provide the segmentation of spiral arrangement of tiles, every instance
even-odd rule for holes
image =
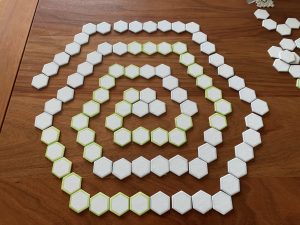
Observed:
[[[233,67],[225,63],[224,57],[216,52],[216,46],[208,40],[207,35],[200,30],[200,25],[192,22],[186,24],[179,21],[172,23],[165,20],[157,22],[150,21],[143,23],[136,21],[131,22],[119,21],[112,25],[105,22],[97,24],[88,23],[82,27],[82,32],[74,36],[74,41],[66,46],[65,51],[55,55],[53,61],[44,65],[41,73],[33,77],[32,86],[38,89],[46,87],[50,77],[58,73],[59,67],[67,64],[72,56],[78,54],[82,45],[87,44],[91,35],[98,33],[107,34],[113,30],[119,33],[132,32],[136,33],[143,32],[151,33],[160,31],[165,32],[173,31],[178,34],[189,31],[194,42],[198,44],[201,52],[208,55],[208,62],[217,69],[218,75],[228,80],[229,87],[238,92],[241,101],[249,103],[252,112],[245,117],[246,130],[242,134],[243,142],[235,146],[235,157],[227,162],[228,173],[220,178],[220,191],[212,195],[200,190],[191,196],[183,191],[179,191],[170,197],[161,191],[154,193],[145,193],[139,192],[130,197],[120,192],[110,197],[101,192],[92,196],[81,188],[82,178],[71,170],[72,162],[64,157],[65,147],[59,140],[60,132],[53,124],[54,115],[62,110],[62,105],[74,99],[75,89],[83,84],[85,78],[93,73],[93,66],[101,63],[105,55],[114,54],[121,56],[127,53],[135,55],[142,54],[151,55],[157,53],[164,55],[174,53],[179,55],[179,63],[187,67],[187,74],[195,78],[197,86],[205,91],[205,97],[214,104],[215,113],[209,117],[210,128],[204,131],[204,144],[196,148],[196,157],[189,162],[184,157],[177,155],[170,159],[158,156],[150,160],[143,157],[139,157],[131,162],[123,158],[113,162],[104,156],[101,144],[95,142],[95,132],[88,127],[89,119],[100,113],[101,104],[109,100],[109,92],[116,84],[117,78],[124,76],[131,80],[141,76],[147,80],[155,76],[162,78],[162,86],[170,92],[171,99],[179,104],[181,114],[175,118],[175,129],[167,131],[159,127],[151,131],[143,127],[139,127],[132,131],[123,127],[123,121],[127,115],[132,114],[141,117],[149,113],[159,116],[166,112],[166,104],[160,100],[156,92],[149,87],[139,91],[131,87],[124,92],[123,99],[115,105],[115,112],[106,118],[105,127],[113,132],[115,143],[123,147],[132,141],[140,146],[150,141],[156,145],[161,146],[167,143],[180,147],[187,141],[186,133],[193,125],[192,116],[198,112],[197,103],[188,99],[187,91],[179,86],[179,81],[171,72],[171,68],[167,65],[145,65],[140,68],[134,65],[125,65],[115,64],[110,66],[107,74],[99,78],[99,88],[93,91],[91,100],[85,103],[82,108],[82,112],[71,118],[71,127],[77,131],[77,142],[84,147],[83,157],[93,164],[93,173],[100,178],[111,174],[121,180],[133,174],[141,178],[152,172],[159,177],[171,172],[179,176],[187,172],[198,180],[208,174],[208,164],[217,158],[216,146],[222,143],[222,129],[227,126],[226,117],[231,111],[231,103],[222,98],[222,91],[213,85],[213,79],[203,73],[203,67],[195,62],[195,56],[189,53],[185,43],[177,42],[172,44],[164,42],[157,44],[151,42],[141,43],[134,41],[128,44],[122,42],[114,43],[105,42],[98,45],[98,49],[86,55],[86,61],[78,65],[76,72],[68,76],[66,85],[58,90],[56,97],[45,102],[44,111],[35,117],[35,127],[42,131],[41,139],[47,146],[45,156],[53,162],[52,173],[62,181],[61,189],[70,195],[69,207],[74,211],[79,213],[87,209],[98,216],[110,211],[119,217],[130,210],[138,215],[142,215],[150,210],[161,215],[172,209],[183,215],[192,209],[204,214],[212,209],[224,215],[233,210],[232,196],[240,191],[240,184],[239,179],[247,174],[247,162],[255,157],[253,148],[262,143],[259,131],[263,126],[262,116],[266,114],[269,110],[267,103],[256,96],[256,92],[252,88],[247,87],[243,78],[235,75]]]

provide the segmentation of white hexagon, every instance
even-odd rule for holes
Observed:
[[[57,99],[65,103],[73,99],[74,97],[74,89],[71,88],[67,86],[66,86],[62,88],[60,88],[57,92]]]
[[[221,99],[222,97],[222,91],[219,89],[213,86],[208,88],[205,91],[205,98],[206,98],[211,101],[214,102],[215,102]]]
[[[294,53],[288,50],[284,50],[279,53],[279,58],[283,61],[289,64],[293,63],[296,60],[295,55]]]
[[[44,111],[52,115],[54,115],[61,111],[62,109],[62,102],[59,100],[55,98],[53,98],[51,99],[46,102],[45,101]]]
[[[142,52],[142,45],[139,43],[135,41],[128,44],[128,52],[134,55],[136,55]]]
[[[172,48],[171,44],[170,44],[166,42],[161,42],[163,43],[159,43],[157,46],[157,50],[160,54],[165,55],[166,55],[172,52]]]
[[[87,62],[86,62],[79,64],[77,67],[77,73],[81,74],[83,76],[87,76],[92,74],[93,72],[93,65]]]
[[[94,51],[92,52],[88,54],[87,53],[86,61],[93,65],[96,65],[100,63],[101,61],[102,63],[102,55],[96,51]]]
[[[131,132],[128,130],[124,128],[122,128],[114,132],[114,143],[115,143],[122,147],[130,143],[131,141]]]
[[[198,147],[198,157],[208,163],[209,163],[217,159],[217,157],[216,148],[213,146],[207,143],[204,144]]]
[[[49,63],[44,65],[42,71],[42,73],[49,77],[57,74],[59,67],[55,62],[51,62]]]
[[[84,147],[83,158],[92,163],[93,162],[100,158],[102,154],[102,146],[101,146],[94,142],[93,142],[88,145]]]
[[[139,76],[139,67],[138,67],[134,65],[130,65],[126,67],[125,70],[125,76],[131,79],[133,79]]]
[[[218,192],[212,196],[213,209],[222,214],[223,215],[227,214],[227,213],[233,209],[232,200],[230,196],[225,193],[221,191]]]
[[[231,196],[239,192],[240,192],[240,184],[239,179],[234,176],[230,174],[228,174],[220,178],[220,189],[226,193]]]
[[[251,108],[253,112],[258,114],[262,116],[266,114],[269,110],[268,104],[264,101],[260,99],[257,99],[252,102],[251,103]]]
[[[44,143],[48,145],[58,141],[59,139],[60,134],[60,130],[59,130],[53,126],[52,126],[48,128],[47,128],[42,131],[41,140]]]
[[[52,175],[53,173],[56,177],[61,178],[70,173],[72,164],[73,163],[66,158],[64,157],[58,159],[53,162],[52,171]]]
[[[170,67],[164,64],[161,64],[155,67],[155,72],[158,77],[163,78],[167,77],[167,76],[171,75],[171,71]]]
[[[54,142],[56,143],[53,143],[47,146],[46,152],[45,155],[46,158],[53,162],[54,161],[58,159],[63,157],[64,156],[65,146],[58,142]]]
[[[157,29],[157,23],[156,23],[152,21],[148,21],[144,23],[143,26],[143,30],[149,33],[152,33],[156,31]]]
[[[113,64],[113,65],[109,67],[109,72],[108,70],[109,75],[114,76],[112,77],[118,78],[124,75],[124,67],[121,65],[117,64]]]
[[[181,113],[185,114],[189,116],[193,116],[194,115],[198,112],[198,108],[196,103],[190,100],[186,100],[180,104],[180,109]]]
[[[177,175],[178,176],[180,176],[187,172],[188,172],[188,163],[187,159],[186,159],[179,155],[177,155],[169,159],[169,163],[170,171]]]
[[[110,24],[106,22],[102,22],[98,24],[97,25],[97,31],[102,34],[106,34],[110,32],[111,30],[111,24]]]
[[[206,89],[212,86],[213,85],[212,78],[206,75],[202,75],[198,77],[197,77],[196,81],[196,85],[201,88],[205,90]]]
[[[257,9],[254,13],[255,17],[258,19],[262,20],[266,19],[270,16],[268,12],[264,9]]]
[[[143,78],[149,79],[153,77],[154,75],[155,77],[155,69],[154,67],[147,64],[143,66],[140,69],[140,76],[145,77]]]
[[[231,77],[228,81],[228,83],[229,87],[237,91],[238,91],[245,87],[245,84],[244,79],[238,76],[235,76]]]
[[[172,196],[172,207],[174,210],[182,215],[186,213],[190,210],[192,209],[192,205],[191,196],[186,193],[182,191],[180,191],[173,195]]]
[[[172,25],[172,30],[177,33],[181,33],[185,31],[185,24],[180,21],[176,21],[178,22],[173,22]]]
[[[266,28],[268,30],[275,30],[277,26],[277,22],[271,19],[266,19],[262,21],[262,27]]]
[[[171,75],[168,76],[164,78],[163,77],[162,84],[163,82],[163,87],[170,91],[178,87],[179,83],[177,78]]]
[[[83,104],[83,108],[82,112],[86,115],[90,117],[92,117],[100,113],[100,105],[99,103],[92,100],[89,101]]]
[[[160,191],[150,197],[150,206],[151,210],[155,212],[156,214],[161,215],[165,213],[170,210],[170,197],[164,193]]]
[[[99,79],[99,86],[106,89],[110,89],[115,86],[115,78],[109,75],[105,75],[100,78]]]
[[[291,35],[291,28],[285,24],[281,24],[277,25],[276,31],[280,34],[280,35],[285,36]]]
[[[121,180],[131,175],[131,163],[127,160],[123,158],[121,158],[113,163],[113,167],[112,174],[117,177],[117,178]]]
[[[70,55],[64,52],[61,52],[55,55],[53,60],[56,64],[60,66],[68,64],[70,57]]]
[[[105,89],[101,88],[96,89],[98,90],[93,91],[93,100],[101,104],[102,103],[103,103],[109,100],[109,91]]]
[[[89,23],[82,26],[82,32],[87,33],[85,34],[91,35],[95,33],[96,33],[96,28],[97,28],[95,24],[91,23]]]
[[[130,22],[129,25],[129,30],[134,33],[138,33],[138,32],[142,31],[143,27],[143,24],[142,23],[137,21],[132,21],[134,22]]]
[[[256,98],[256,94],[254,90],[247,87],[245,87],[239,91],[239,95],[240,99],[244,101],[249,103],[255,100]]]
[[[288,18],[285,23],[287,25],[291,28],[294,29],[299,29],[300,27],[300,21],[296,18]]]
[[[122,42],[117,42],[119,43],[113,44],[113,52],[118,55],[120,56],[126,53],[127,53],[127,44],[126,44]]]
[[[247,173],[247,167],[246,163],[238,158],[235,158],[227,162],[228,173],[229,173],[233,175],[238,178],[245,176]]]
[[[181,114],[175,118],[175,123],[176,127],[181,129],[185,131],[186,131],[193,127],[193,122],[191,117],[187,115],[183,114]]]
[[[222,130],[227,127],[227,121],[225,116],[221,114],[217,113],[215,113],[209,117],[209,122],[210,126],[216,129],[221,130]]]
[[[74,42],[75,42],[81,45],[88,43],[89,39],[89,35],[86,35],[88,34],[81,32],[83,33],[79,33],[75,35],[74,36]]]
[[[224,64],[218,67],[218,75],[220,75],[222,77],[227,79],[233,76],[234,75],[234,71],[233,67],[230,66],[226,64]]]
[[[200,25],[194,22],[190,22],[186,24],[186,31],[192,34],[199,31],[200,29]]]
[[[151,131],[151,142],[159,146],[161,146],[167,143],[168,141],[169,136],[168,135],[168,131],[165,130],[161,128],[156,128],[155,130]]]
[[[194,209],[199,212],[203,214],[204,214],[210,210],[212,209],[212,199],[211,195],[210,195],[205,192],[201,190],[200,190],[192,196],[192,201],[193,209]]]
[[[255,147],[260,144],[261,144],[261,138],[260,133],[252,129],[249,129],[247,130],[242,133],[243,139],[243,141],[253,147]]]
[[[90,198],[90,203],[89,210],[96,215],[99,216],[103,214],[109,210],[109,197],[106,195],[100,192]]]
[[[130,197],[130,210],[136,214],[140,216],[149,211],[150,207],[150,200],[149,196],[148,196],[141,192],[139,192],[134,195]]]
[[[300,65],[291,65],[289,69],[289,73],[291,74],[293,78],[300,78]]]
[[[217,53],[215,53],[209,56],[209,63],[214,66],[217,67],[219,67],[224,64],[224,57],[221,55]]]
[[[133,102],[132,109],[132,113],[137,116],[140,117],[142,117],[149,113],[149,111],[148,104],[142,101],[138,101],[134,103]]]
[[[187,52],[187,45],[185,43],[179,42],[177,42],[172,45],[173,52],[179,55],[183,54],[183,53]]]
[[[41,130],[43,130],[51,126],[52,125],[53,117],[53,116],[48,113],[44,112],[35,117],[35,121],[34,126],[37,128]]]
[[[131,104],[124,100],[120,102],[118,102],[115,106],[115,113],[116,113],[121,116],[124,117],[130,114],[131,114],[131,106],[132,108]]]
[[[200,51],[208,55],[209,55],[215,52],[216,50],[215,45],[212,43],[208,41],[203,42],[200,46]]]
[[[296,47],[296,46],[295,42],[291,39],[284,38],[279,42],[281,43],[279,43],[282,48],[286,50],[293,51]]]
[[[78,73],[74,73],[74,74],[69,75],[67,81],[67,83],[70,87],[75,88],[82,86],[84,82],[84,76],[82,76],[82,75]]]
[[[200,179],[208,174],[208,170],[207,163],[204,161],[198,158],[195,158],[189,162],[189,174],[190,174],[198,179]]]
[[[151,169],[151,165],[149,160],[141,156],[140,157],[132,161],[132,173],[141,178],[149,174]]]
[[[147,55],[151,55],[157,52],[157,45],[151,42],[146,42],[148,43],[144,43],[143,46],[143,52],[147,54]]]
[[[140,91],[140,100],[141,100],[146,103],[149,103],[155,100],[156,98],[156,93],[153,89],[147,88],[146,88]]]
[[[105,56],[112,53],[112,45],[106,42],[99,44],[97,48],[97,51],[104,56]]]
[[[132,104],[136,102],[140,99],[140,96],[139,91],[133,88],[128,88],[130,89],[125,90],[123,94],[123,99]]]
[[[165,113],[166,111],[166,104],[163,102],[157,99],[153,101],[149,104],[149,109],[150,113],[151,113],[156,116],[159,116]]]
[[[166,32],[171,30],[171,23],[169,21],[163,20],[161,21],[159,21],[158,24],[158,29],[163,32]]]
[[[195,59],[194,55],[191,54],[187,52],[188,53],[181,54],[179,58],[179,62],[184,65],[187,66],[191,65],[191,64],[195,63]]]
[[[95,161],[93,165],[93,173],[101,178],[103,178],[111,174],[112,170],[112,161],[105,157],[101,157],[101,158]]]
[[[85,128],[83,129],[79,131],[78,130],[77,137],[76,141],[83,146],[85,146],[89,144],[94,141],[95,137],[95,131],[94,131],[89,128]]]
[[[123,193],[119,192],[119,193],[115,195],[110,198],[110,211],[117,215],[117,216],[121,216],[122,215],[128,211],[129,211],[129,200],[128,196],[124,195]]]
[[[179,87],[176,88],[171,91],[171,99],[176,102],[178,103],[182,103],[183,101],[187,100],[187,92],[186,90]]]
[[[68,194],[71,194],[80,189],[81,187],[82,178],[74,172],[67,175],[68,176],[63,177],[62,182],[61,189]]]
[[[246,126],[254,130],[258,130],[262,128],[263,126],[263,122],[262,117],[254,113],[252,113],[248,115],[245,118],[245,120]]]
[[[197,33],[193,33],[192,38],[193,41],[199,44],[201,44],[207,41],[207,35],[202,32],[195,32]]]
[[[203,74],[203,67],[200,65],[196,63],[189,65],[187,71],[188,74],[195,78],[196,78]]]
[[[240,159],[244,161],[245,162],[247,162],[254,158],[254,154],[253,147],[252,147],[249,145],[243,142],[235,146],[235,156]]]
[[[83,211],[89,207],[89,205],[90,195],[86,192],[80,189],[71,195],[70,198],[69,207],[74,211],[78,213],[82,212]]]
[[[72,56],[78,54],[80,51],[81,46],[77,43],[76,42],[72,42],[72,43],[67,44],[65,48],[65,52],[70,55]]]
[[[113,27],[115,31],[120,32],[118,33],[122,33],[128,30],[128,23],[124,21],[120,20],[120,21],[114,23]]]
[[[48,84],[49,77],[43,74],[39,74],[35,76],[32,79],[31,85],[37,89],[40,89],[46,87]]]
[[[82,113],[78,114],[72,117],[71,122],[71,127],[74,129],[78,131],[88,127],[89,123],[89,117],[88,117]]]
[[[216,146],[221,143],[222,143],[223,139],[222,141],[222,133],[214,128],[209,128],[208,130],[204,131],[204,141],[214,146]]]
[[[178,147],[179,147],[186,143],[187,139],[186,140],[186,135],[185,131],[182,130],[177,128],[175,128],[169,132],[169,143],[170,143]]]
[[[142,145],[143,145],[150,141],[150,134],[149,130],[143,127],[140,127],[136,128],[136,129],[132,131],[132,141],[137,144]]]
[[[221,114],[226,116],[227,115],[232,112],[232,110],[231,103],[223,99],[221,99],[219,100],[214,103],[214,107],[215,111]]]
[[[169,161],[165,158],[163,156],[159,155],[160,156],[157,156],[151,160],[151,172],[155,174],[160,177],[168,173],[169,171]]]

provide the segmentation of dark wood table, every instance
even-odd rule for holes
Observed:
[[[40,0],[37,7],[6,114],[0,136],[0,187],[1,191],[0,212],[0,224],[40,224],[181,224],[296,224],[300,222],[300,118],[300,90],[295,87],[295,80],[285,73],[280,74],[272,68],[272,60],[267,53],[268,48],[279,43],[281,36],[275,32],[269,32],[262,28],[260,22],[254,17],[255,5],[247,5],[244,0],[217,1],[189,0],[184,1],[176,0],[172,1],[116,0],[91,1]],[[188,141],[181,149],[168,144],[162,149],[150,143],[142,147],[132,144],[122,149],[114,144],[112,133],[104,128],[105,117],[113,112],[115,103],[121,100],[123,91],[129,87],[142,88],[151,87],[157,91],[159,98],[167,103],[167,114],[159,118],[148,116],[142,119],[132,116],[125,119],[125,126],[131,130],[141,125],[151,129],[159,126],[170,130],[174,125],[173,118],[180,113],[178,106],[169,99],[169,92],[163,89],[159,78],[154,78],[149,81],[139,78],[133,81],[121,77],[111,94],[111,100],[102,106],[100,115],[90,120],[90,125],[97,133],[97,141],[104,147],[104,155],[114,160],[124,157],[130,161],[141,155],[150,159],[160,154],[168,158],[180,154],[190,160],[196,157],[196,147],[203,143],[203,132],[208,126],[208,117],[213,111],[213,105],[205,99],[203,91],[196,87],[194,79],[186,75],[185,67],[178,63],[178,56],[172,55],[165,57],[158,55],[149,57],[145,55],[134,56],[128,55],[120,57],[113,55],[106,57],[101,65],[95,67],[94,74],[86,79],[84,86],[78,89],[74,100],[63,107],[63,111],[55,117],[54,125],[61,130],[61,141],[67,147],[66,156],[73,161],[73,170],[83,177],[83,188],[93,195],[100,191],[111,196],[120,191],[130,196],[138,191],[142,191],[150,195],[160,190],[170,195],[180,190],[192,194],[201,189],[211,194],[219,190],[219,178],[226,173],[226,162],[234,156],[234,146],[242,141],[241,132],[246,129],[244,123],[244,116],[250,113],[249,105],[240,101],[237,93],[228,88],[226,80],[218,77],[214,68],[208,64],[207,56],[199,53],[199,46],[192,42],[189,34],[177,35],[173,33],[137,34],[128,33],[120,35],[114,32],[105,36],[95,35],[90,39],[90,43],[82,48],[81,54],[73,57],[69,65],[60,70],[58,76],[52,77],[49,86],[41,91],[36,91],[30,84],[33,76],[41,71],[42,65],[52,60],[54,54],[64,50],[65,44],[71,42],[74,34],[80,32],[82,25],[90,22],[97,23],[104,21],[112,23],[120,19],[127,21],[158,21],[164,19],[171,21],[180,20],[186,22],[194,21],[201,24],[201,30],[208,34],[209,40],[216,44],[219,53],[224,55],[227,63],[234,66],[236,73],[245,78],[247,86],[256,90],[258,97],[268,102],[270,110],[264,121],[265,126],[261,131],[263,144],[255,149],[255,159],[248,163],[248,176],[241,178],[241,192],[233,197],[234,210],[224,216],[212,210],[204,216],[192,210],[183,216],[172,210],[161,217],[150,211],[141,218],[130,212],[119,218],[109,212],[99,218],[87,211],[77,215],[68,208],[69,196],[60,190],[61,181],[51,174],[52,164],[44,157],[45,145],[40,142],[41,132],[33,126],[35,116],[43,111],[45,101],[56,96],[56,90],[66,84],[67,76],[75,71],[77,64],[85,60],[86,54],[96,48],[97,44],[106,41],[113,43],[120,41],[127,43],[135,40],[143,43],[147,41],[159,42],[166,41],[171,43],[182,41],[187,43],[190,52],[196,55],[196,61],[205,67],[205,73],[213,77],[215,85],[223,90],[223,96],[233,103],[233,112],[228,118],[228,128],[223,132],[224,143],[218,147],[218,160],[209,165],[209,175],[200,181],[187,174],[180,177],[170,173],[161,179],[152,174],[142,179],[132,176],[122,181],[112,176],[101,180],[92,174],[92,165],[82,158],[82,147],[75,142],[76,134],[70,127],[70,118],[80,112],[83,103],[91,98],[91,92],[98,86],[98,78],[107,72],[108,66],[114,63],[143,65],[147,63],[155,65],[162,63],[172,65],[172,71],[180,80],[180,85],[188,90],[190,98],[198,103],[200,110],[194,119],[194,128],[187,133]],[[269,10],[272,18],[282,24],[287,17],[300,17],[300,5],[298,0],[276,1],[276,8]],[[292,38],[299,38],[299,31],[294,31]]]

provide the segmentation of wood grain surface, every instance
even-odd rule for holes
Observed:
[[[295,80],[287,74],[279,74],[272,67],[272,62],[266,51],[271,45],[277,45],[282,38],[275,32],[269,32],[262,28],[260,22],[256,20],[253,14],[255,6],[239,0],[216,1],[190,0],[158,1],[132,0],[74,1],[60,0],[44,0],[39,2],[6,115],[0,137],[0,187],[1,191],[0,212],[0,225],[47,224],[170,224],[264,224],[297,225],[300,219],[300,137],[300,90],[295,88]],[[159,126],[171,130],[174,126],[173,118],[179,114],[179,107],[169,99],[169,93],[161,87],[161,81],[156,78],[146,81],[140,78],[133,81],[123,78],[118,79],[116,87],[112,89],[110,101],[102,105],[101,114],[90,121],[90,125],[97,133],[97,142],[104,147],[104,155],[114,160],[124,157],[130,161],[141,155],[149,159],[160,154],[168,158],[180,154],[189,159],[196,158],[196,147],[203,143],[203,131],[208,128],[208,117],[213,111],[213,105],[205,99],[203,91],[196,87],[194,79],[186,75],[185,67],[178,63],[178,56],[172,55],[165,57],[159,55],[149,56],[142,55],[134,56],[128,55],[120,57],[113,55],[105,57],[102,64],[95,67],[94,74],[86,79],[84,86],[78,89],[74,100],[63,107],[63,111],[55,117],[54,125],[61,130],[61,142],[67,147],[66,156],[73,161],[73,170],[83,176],[83,188],[93,195],[99,191],[112,195],[120,191],[130,196],[138,191],[142,191],[150,195],[160,190],[170,195],[180,190],[192,194],[201,189],[211,194],[219,190],[219,177],[226,173],[226,161],[234,157],[234,146],[242,141],[241,132],[246,129],[244,123],[244,116],[250,113],[249,105],[240,101],[237,93],[227,87],[227,81],[217,76],[214,68],[207,63],[207,56],[199,53],[199,46],[192,42],[189,34],[162,33],[158,32],[152,35],[142,33],[137,35],[130,33],[120,35],[114,32],[104,36],[96,35],[90,39],[90,43],[82,48],[81,54],[73,58],[68,66],[63,67],[57,76],[52,78],[48,87],[40,92],[30,86],[32,77],[41,71],[42,65],[53,59],[53,55],[64,50],[65,44],[71,42],[74,34],[80,32],[82,25],[89,22],[98,23],[102,21],[114,22],[120,19],[127,21],[138,20],[142,21],[167,19],[171,21],[198,22],[211,41],[216,44],[219,53],[224,55],[227,63],[234,66],[236,73],[246,79],[247,86],[256,90],[258,96],[269,103],[270,111],[264,118],[265,127],[261,130],[263,144],[255,149],[255,159],[248,163],[248,175],[241,179],[241,192],[233,197],[234,210],[224,216],[212,210],[204,216],[192,210],[183,216],[172,210],[161,217],[152,212],[140,217],[130,212],[119,218],[109,212],[99,218],[87,211],[78,215],[71,211],[68,207],[69,196],[60,190],[61,181],[51,174],[51,164],[44,156],[46,146],[40,142],[41,132],[33,127],[34,117],[43,111],[43,105],[45,101],[56,96],[56,90],[65,85],[67,76],[75,71],[77,64],[85,60],[86,54],[96,48],[97,44],[106,41],[113,43],[120,41],[128,43],[135,40],[141,42],[152,41],[158,43],[164,41],[171,42],[182,41],[187,43],[190,52],[196,55],[196,61],[205,67],[205,73],[213,77],[215,85],[223,90],[224,98],[232,102],[234,111],[228,118],[229,127],[223,132],[224,143],[218,147],[218,160],[209,165],[209,175],[199,181],[187,174],[179,177],[170,173],[161,179],[152,174],[142,179],[132,176],[122,181],[112,176],[101,179],[92,174],[92,166],[82,158],[82,148],[75,142],[76,134],[70,127],[70,118],[81,111],[82,104],[91,98],[92,90],[97,88],[98,78],[107,72],[108,66],[114,63],[143,65],[146,63],[154,65],[164,63],[172,66],[172,73],[179,78],[181,86],[187,89],[191,99],[197,102],[200,110],[194,119],[194,128],[187,133],[188,143],[181,148],[174,147],[169,144],[163,148],[159,148],[150,143],[142,147],[132,144],[123,149],[113,144],[112,133],[104,128],[105,117],[113,112],[115,103],[121,100],[123,90],[132,87],[140,89],[150,86],[158,92],[158,98],[167,103],[167,114],[158,118],[149,115],[142,119],[132,116],[125,119],[125,127],[132,129],[141,125],[151,129]],[[298,0],[276,1],[276,8],[269,10],[273,19],[282,24],[287,17],[299,17],[300,7]],[[294,31],[292,38],[299,37],[299,31]]]
[[[30,0],[26,1],[18,0],[0,0],[0,53],[1,57],[0,64],[1,71],[0,92],[0,132],[13,87],[22,57],[22,54],[25,46],[34,14],[38,1],[39,0]]]

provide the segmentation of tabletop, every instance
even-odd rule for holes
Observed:
[[[295,87],[295,80],[285,73],[279,74],[272,66],[273,62],[267,52],[268,48],[279,43],[282,38],[278,33],[265,30],[253,14],[256,9],[256,5],[247,5],[245,0],[212,1],[194,0],[179,1],[111,0],[96,1],[64,0],[40,0],[37,5],[15,81],[0,134],[0,185],[1,193],[0,210],[1,224],[114,224],[221,224],[299,224],[300,214],[300,154],[299,150],[300,142],[300,90]],[[163,41],[173,43],[180,41],[187,43],[189,51],[196,56],[196,62],[203,65],[205,73],[213,77],[215,86],[222,89],[224,98],[232,102],[233,112],[227,117],[228,126],[223,133],[224,142],[218,148],[218,159],[209,165],[209,174],[205,178],[198,180],[187,174],[179,177],[170,173],[161,178],[151,174],[142,179],[135,176],[131,176],[121,181],[111,175],[101,180],[92,173],[92,165],[82,158],[82,148],[76,141],[76,132],[70,128],[71,117],[81,112],[82,104],[91,99],[92,91],[97,88],[99,77],[107,73],[108,67],[115,63],[126,65],[134,64],[140,66],[146,64],[157,65],[163,63],[172,67],[172,73],[180,79],[181,86],[187,90],[190,98],[198,104],[199,112],[194,118],[194,126],[187,134],[187,143],[180,148],[168,144],[161,148],[149,143],[141,147],[133,143],[123,148],[113,144],[113,133],[104,127],[105,117],[113,112],[115,103],[121,100],[124,89],[132,87],[140,90],[147,87],[155,89],[159,99],[167,103],[167,113],[161,117],[147,116],[143,118],[132,116],[126,117],[124,126],[131,130],[141,125],[151,130],[159,126],[170,131],[174,126],[173,118],[179,114],[178,105],[171,101],[168,92],[162,88],[159,78],[148,80],[140,78],[130,81],[122,77],[111,91],[110,101],[101,106],[101,114],[90,120],[90,125],[96,132],[96,139],[103,147],[103,154],[113,160],[125,158],[131,161],[139,156],[143,156],[149,159],[159,155],[169,158],[179,154],[190,160],[196,157],[196,148],[203,143],[203,131],[209,126],[208,117],[213,113],[213,105],[205,99],[203,91],[196,87],[194,78],[186,75],[186,68],[178,63],[178,56],[174,54],[166,56],[157,55],[120,56],[112,55],[105,57],[101,65],[95,67],[93,75],[86,78],[84,85],[76,90],[75,99],[63,106],[63,110],[55,117],[54,125],[61,130],[61,141],[67,148],[65,155],[73,162],[73,170],[83,177],[83,188],[93,195],[100,191],[110,196],[118,192],[122,192],[129,196],[141,191],[149,195],[161,190],[170,196],[181,190],[191,195],[201,189],[212,195],[219,190],[219,178],[227,172],[226,162],[234,156],[234,146],[242,141],[241,133],[245,130],[244,117],[250,113],[249,105],[240,101],[238,94],[228,87],[226,80],[218,76],[214,67],[208,64],[207,55],[199,53],[199,45],[192,42],[190,34],[161,33],[147,34],[119,33],[113,32],[106,35],[93,35],[88,44],[83,46],[80,54],[73,57],[68,65],[61,68],[57,76],[52,77],[48,87],[38,91],[30,85],[32,77],[40,72],[44,64],[50,62],[55,54],[64,50],[66,44],[72,42],[74,34],[81,32],[82,25],[90,22],[95,24],[105,21],[111,23],[121,20],[128,21],[159,21],[165,19],[171,21],[196,22],[207,35],[209,40],[216,44],[218,52],[225,56],[226,62],[234,67],[236,73],[245,79],[247,86],[255,90],[258,97],[269,103],[270,112],[264,118],[264,127],[261,131],[263,144],[255,149],[255,158],[247,163],[248,175],[240,179],[241,192],[233,196],[234,210],[224,216],[213,210],[204,215],[192,210],[183,216],[172,210],[161,217],[152,212],[139,217],[130,211],[119,218],[110,212],[98,217],[87,211],[77,214],[68,208],[69,196],[61,190],[61,181],[51,174],[52,163],[45,158],[45,146],[40,140],[41,131],[34,127],[34,117],[43,111],[45,101],[56,96],[56,90],[64,86],[68,75],[74,72],[78,64],[84,61],[87,53],[95,50],[98,44],[106,41],[113,43],[120,41],[127,43],[134,41],[159,43]],[[289,17],[299,17],[300,7],[297,0],[275,1],[276,7],[268,10],[274,20],[283,23]],[[300,31],[294,31],[291,38],[297,39]]]

